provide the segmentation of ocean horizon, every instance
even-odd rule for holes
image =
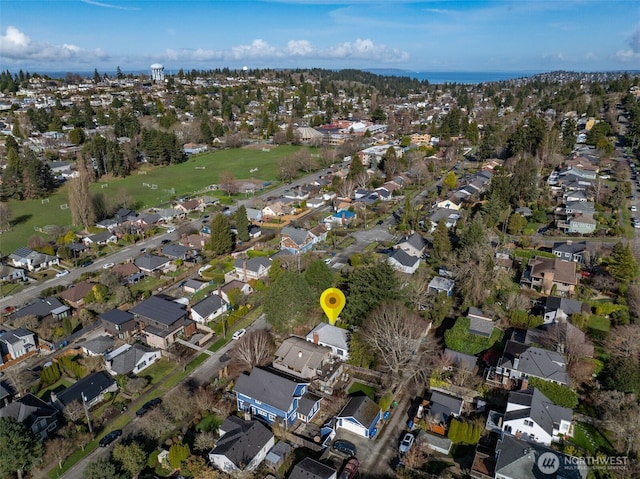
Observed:
[[[545,72],[539,71],[520,71],[516,72],[498,71],[475,72],[471,71],[414,71],[395,69],[367,69],[368,72],[381,75],[404,76],[435,84],[453,83],[462,84],[476,84],[490,82],[496,82],[528,77]]]

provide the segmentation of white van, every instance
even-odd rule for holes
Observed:
[[[198,273],[199,276],[202,276],[202,273],[207,270],[211,268],[212,266],[210,263],[199,268]]]

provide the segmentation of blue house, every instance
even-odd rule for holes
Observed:
[[[234,388],[237,400],[237,410],[242,411],[248,411],[254,416],[259,416],[271,423],[281,421],[285,427],[290,427],[298,419],[305,422],[309,422],[319,410],[321,397],[307,391],[310,383],[301,379],[267,368],[255,367],[249,374],[243,373],[238,379]]]
[[[377,424],[382,418],[382,411],[378,405],[366,395],[360,395],[356,396],[352,396],[340,413],[336,416],[335,427],[336,430],[343,428],[366,438],[373,438],[377,433]]]

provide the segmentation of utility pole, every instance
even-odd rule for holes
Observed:
[[[82,392],[81,394],[84,408],[88,426],[89,431],[93,438],[93,434],[91,420],[89,412],[89,408],[87,407],[86,400],[86,396]]]

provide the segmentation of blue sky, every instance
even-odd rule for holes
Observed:
[[[54,1],[0,0],[0,69],[52,72],[89,71],[113,72],[118,65],[124,71],[145,71],[152,63],[161,62],[169,72],[180,69],[243,68],[394,68],[419,71],[550,71],[554,70],[593,71],[640,69],[640,2],[636,0],[477,0],[471,1],[351,0],[264,0],[260,1],[148,0],[58,0]]]

